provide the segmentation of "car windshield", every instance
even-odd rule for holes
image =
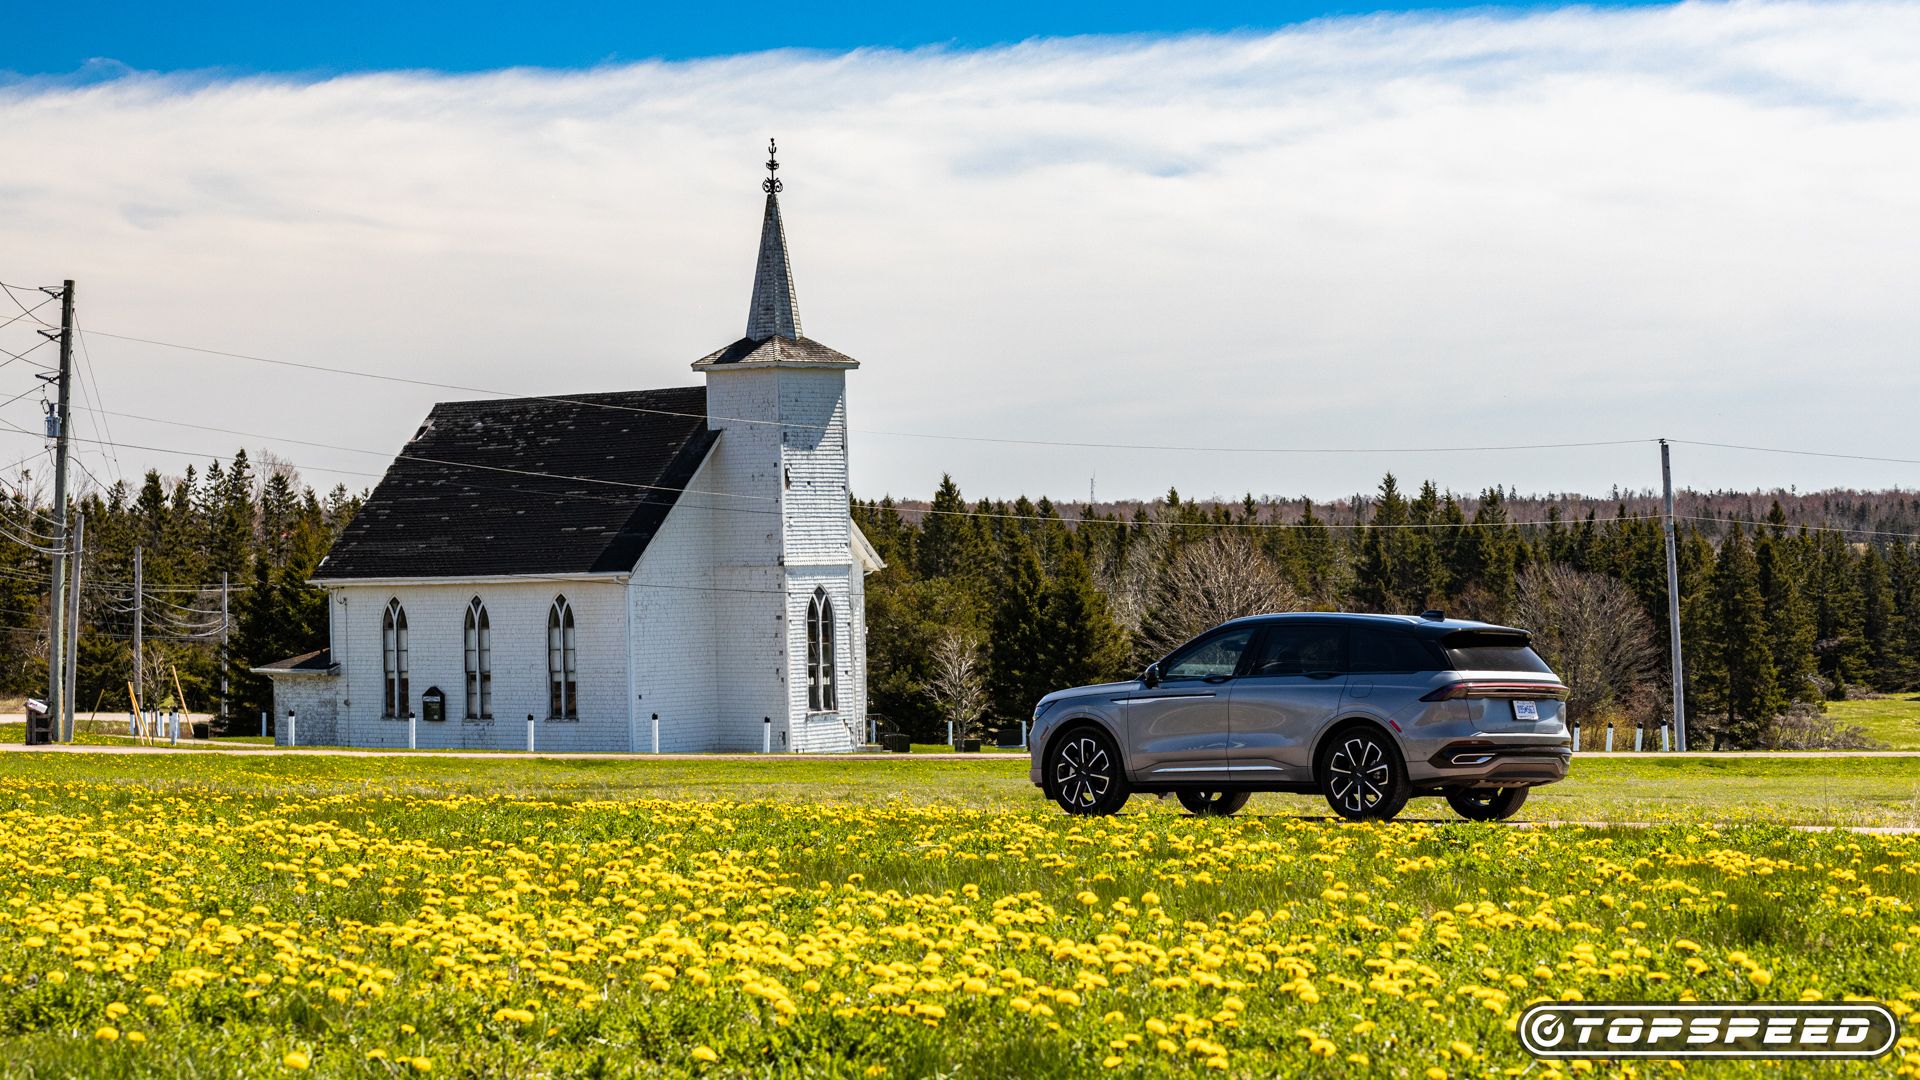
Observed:
[[[1479,632],[1462,632],[1447,636],[1442,644],[1456,670],[1523,672],[1551,674],[1551,669],[1529,645],[1529,640],[1525,635]]]

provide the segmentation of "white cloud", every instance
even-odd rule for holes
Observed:
[[[132,75],[78,87],[28,81],[0,90],[0,279],[79,279],[83,322],[92,329],[533,393],[685,384],[688,362],[737,336],[745,319],[765,136],[779,135],[802,317],[810,334],[865,361],[851,381],[857,489],[924,494],[946,469],[971,493],[1079,495],[1097,470],[1103,497],[1162,491],[1336,495],[1370,487],[1384,468],[1457,486],[1595,491],[1657,482],[1652,448],[1465,455],[1265,456],[1019,448],[899,438],[877,432],[930,432],[1102,442],[1268,446],[1479,445],[1669,436],[1911,456],[1920,302],[1920,6],[1740,3],[1649,9],[1335,19],[1269,35],[1053,40],[983,51],[779,53],[568,72],[389,73],[311,82]],[[396,449],[440,394],[92,339],[108,408],[354,446]],[[1700,486],[1916,484],[1920,468],[1684,450],[1678,479]],[[242,440],[115,419],[120,441],[223,453]],[[379,471],[378,459],[283,445],[295,462]],[[180,454],[122,451],[122,465],[179,467]],[[0,414],[31,428],[30,399]],[[0,368],[0,399],[26,385]]]

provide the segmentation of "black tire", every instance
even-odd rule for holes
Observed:
[[[1097,727],[1083,725],[1062,733],[1048,749],[1046,764],[1047,792],[1068,814],[1088,816],[1110,815],[1120,810],[1131,794],[1123,762],[1111,737]]]
[[[1244,808],[1252,793],[1244,791],[1233,792],[1209,791],[1179,791],[1177,795],[1178,800],[1187,811],[1197,816],[1230,816]]]
[[[1329,804],[1336,813],[1350,820],[1391,820],[1402,811],[1412,794],[1412,787],[1403,758],[1394,740],[1378,727],[1362,724],[1341,729],[1328,738],[1320,750],[1316,773]]]
[[[1525,787],[1495,789],[1472,789],[1447,793],[1446,798],[1450,806],[1462,817],[1474,821],[1497,821],[1511,818],[1526,801],[1530,790]]]

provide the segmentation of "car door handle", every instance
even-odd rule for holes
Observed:
[[[1317,671],[1308,673],[1306,677],[1317,680],[1326,680],[1334,677],[1339,673],[1332,671]]]
[[[1217,685],[1224,683],[1230,680],[1233,677],[1229,675],[1216,675],[1208,675],[1202,680],[1208,684]]]

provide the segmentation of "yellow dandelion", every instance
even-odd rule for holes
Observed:
[[[296,1050],[287,1052],[282,1059],[283,1066],[289,1069],[297,1071],[303,1071],[308,1069],[311,1063],[310,1058],[306,1053]]]

